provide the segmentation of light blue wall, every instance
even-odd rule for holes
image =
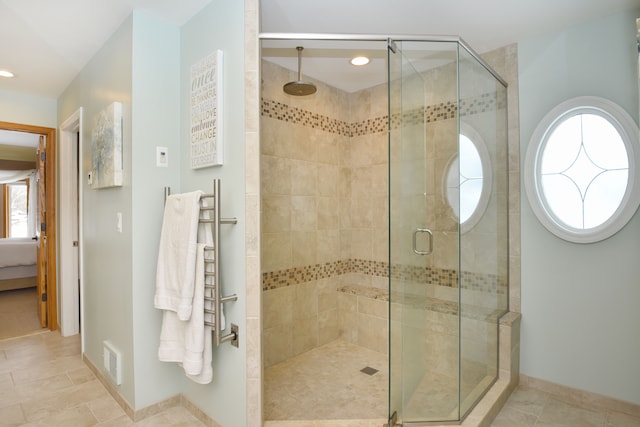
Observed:
[[[180,392],[184,375],[182,369],[175,363],[159,362],[157,354],[162,318],[162,312],[153,307],[158,249],[164,205],[164,186],[171,187],[175,192],[180,186],[180,29],[137,10],[133,15],[132,90],[132,168],[131,172],[132,206],[131,234],[132,242],[132,276],[131,289],[133,305],[133,336],[135,391],[135,407],[142,408]],[[156,146],[169,148],[169,167],[156,167]]]
[[[636,214],[625,228],[607,240],[591,244],[573,244],[555,237],[537,221],[522,188],[522,298],[521,371],[525,375],[635,403],[640,405],[640,335],[637,330],[640,323],[640,214]],[[638,122],[637,53],[635,19],[640,16],[640,10],[618,14],[552,34],[523,41],[518,44],[522,161],[534,129],[546,112],[564,100],[581,95],[592,95],[606,98],[620,105]]]
[[[112,101],[123,102],[123,141],[124,183],[122,187],[94,190],[87,184],[86,176],[82,176],[83,207],[84,317],[82,327],[84,332],[86,356],[99,368],[103,367],[103,341],[108,340],[122,353],[123,382],[118,390],[135,410],[179,394],[184,380],[180,368],[175,364],[159,362],[157,356],[162,312],[153,308],[157,254],[163,210],[164,186],[180,187],[180,36],[178,28],[140,12],[134,12],[100,50],[59,98],[59,122],[63,121],[79,108],[83,106],[82,164],[85,171],[91,169],[91,134],[98,113]],[[156,168],[156,146],[169,147],[169,168]],[[118,234],[116,227],[116,212],[122,212],[124,230]]]
[[[55,128],[57,124],[57,103],[56,99],[46,98],[30,95],[0,90],[0,121],[46,127]]]
[[[83,288],[84,316],[82,325],[86,356],[100,369],[103,365],[103,340],[109,340],[123,355],[123,383],[119,391],[132,405],[134,401],[132,303],[131,280],[132,276],[131,213],[132,182],[131,178],[132,162],[131,86],[133,20],[130,16],[82,70],[60,97],[58,103],[58,117],[60,123],[73,114],[78,108],[83,107],[82,157],[80,161],[85,172],[91,170],[91,137],[99,112],[112,102],[117,101],[123,103],[123,141],[124,185],[120,187],[97,190],[90,189],[85,175],[80,180],[83,197],[83,247],[84,277]],[[116,232],[116,212],[121,212],[123,217],[123,233]]]
[[[120,188],[92,190],[82,176],[84,255],[84,315],[85,354],[97,367],[102,368],[102,341],[109,340],[123,355],[123,383],[118,390],[136,410],[181,392],[222,425],[231,427],[246,425],[246,339],[241,335],[239,350],[226,343],[214,350],[214,382],[207,386],[198,385],[186,379],[178,365],[159,362],[156,357],[162,314],[153,308],[155,269],[162,216],[164,186],[170,186],[173,192],[184,192],[200,189],[211,192],[213,178],[222,178],[222,215],[240,217],[244,216],[244,84],[243,51],[244,13],[242,2],[214,2],[179,30],[140,12],[135,12],[109,40],[63,93],[58,102],[58,121],[62,122],[82,106],[84,110],[83,155],[81,160],[84,171],[91,168],[91,134],[97,114],[112,101],[122,102],[124,114],[124,185]],[[223,118],[225,157],[223,166],[192,170],[189,165],[189,72],[190,66],[216,49],[224,51],[224,99]],[[225,312],[228,322],[238,324],[241,332],[245,329],[245,262],[244,225],[241,219],[237,226],[223,225],[221,234],[223,294],[237,293],[240,301],[228,305]],[[156,167],[156,146],[169,147],[169,168]],[[123,214],[123,233],[116,232],[116,212]]]
[[[181,162],[181,191],[201,190],[211,192],[213,178],[220,178],[222,190],[221,209],[223,217],[237,216],[240,220],[238,225],[221,225],[221,269],[223,294],[238,293],[239,301],[225,305],[227,324],[234,323],[239,325],[241,334],[240,349],[225,343],[214,349],[213,383],[202,387],[188,380],[183,394],[221,424],[227,427],[246,426],[246,343],[245,306],[245,225],[242,219],[245,209],[244,113],[244,7],[242,1],[214,1],[184,26],[181,35],[181,95],[182,99],[181,128],[182,153]],[[189,75],[191,65],[217,50],[222,50],[224,57],[223,117],[224,165],[195,170],[190,169],[189,157],[190,133],[190,84]]]

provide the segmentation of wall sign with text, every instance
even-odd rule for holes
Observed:
[[[194,169],[223,164],[222,113],[222,74],[223,66],[222,62],[223,56],[221,50],[217,50],[191,66],[190,75],[191,82],[190,113],[190,150],[191,168]]]

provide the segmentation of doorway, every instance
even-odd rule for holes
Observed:
[[[17,131],[41,136],[41,146],[43,151],[39,157],[43,163],[41,175],[44,175],[44,189],[45,197],[41,204],[44,209],[44,214],[39,223],[40,236],[38,247],[38,285],[37,298],[41,314],[41,325],[55,331],[58,327],[57,302],[57,263],[56,248],[57,244],[56,233],[56,130],[51,128],[0,121],[0,130]]]
[[[81,269],[81,221],[82,194],[79,190],[79,180],[82,175],[79,159],[81,155],[82,121],[82,109],[80,108],[60,125],[60,171],[59,175],[60,187],[60,216],[59,227],[60,231],[59,248],[61,261],[59,266],[60,280],[60,299],[61,317],[60,321],[61,335],[66,336],[73,335],[80,332],[81,312],[82,308],[81,295],[82,274]]]

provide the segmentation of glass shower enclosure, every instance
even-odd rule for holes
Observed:
[[[363,346],[365,337],[375,337],[381,330],[366,331],[366,320],[350,329],[349,320],[374,319],[358,312],[360,304],[368,309],[383,300],[387,305],[384,347],[370,346],[388,361],[388,404],[384,416],[390,424],[417,425],[434,422],[454,422],[464,419],[498,378],[498,319],[508,311],[508,173],[506,83],[458,37],[395,37],[340,35],[262,34],[263,60],[278,62],[277,55],[292,57],[296,46],[304,46],[306,77],[318,86],[317,93],[302,97],[282,95],[283,82],[269,82],[263,71],[263,105],[261,138],[270,141],[263,150],[262,181],[275,195],[264,203],[262,222],[273,231],[262,239],[283,242],[296,233],[318,239],[336,238],[331,257],[321,256],[319,243],[316,257],[287,267],[285,255],[263,245],[263,278],[301,276],[300,283],[288,283],[286,287],[301,286],[290,298],[296,304],[309,304],[319,323],[308,330],[320,337],[303,349],[308,352],[334,338]],[[341,65],[358,52],[365,52],[385,64],[384,68],[371,70],[386,89],[343,94],[339,71],[320,73],[332,60]],[[296,186],[315,217],[304,222],[304,230],[294,230],[295,205],[290,214],[278,202],[290,203],[285,193]],[[318,174],[310,188],[300,189],[302,182],[283,183],[275,178],[290,170],[287,157],[304,160],[305,170]],[[281,316],[285,306],[276,294],[278,284],[263,283],[263,312]],[[283,370],[286,346],[263,351],[274,370]],[[321,229],[320,222],[335,201],[340,216],[330,234]],[[338,172],[335,185],[340,194],[332,198],[319,175],[324,170]],[[288,332],[286,325],[267,319],[276,337]],[[369,167],[374,147],[386,151],[386,158]],[[356,223],[373,223],[384,214],[383,229],[365,229]],[[332,357],[312,357],[319,373]],[[313,419],[343,419],[349,417],[328,411]],[[328,164],[330,155],[316,147],[336,147],[335,164]],[[365,139],[370,127],[386,139]],[[386,238],[384,250],[376,250],[376,235]],[[362,247],[374,246],[371,259],[364,259]],[[310,149],[320,150],[312,156],[299,148],[311,141]],[[277,228],[268,217],[270,210],[279,213]],[[335,110],[354,117],[329,117]],[[385,170],[384,180],[375,175],[381,165]],[[376,301],[347,304],[370,296]],[[324,103],[321,114],[313,111],[317,103]],[[316,123],[308,134],[304,129],[305,123]],[[372,235],[373,244],[357,241]],[[358,406],[357,395],[347,405]],[[352,387],[335,383],[335,390]],[[278,401],[279,396],[267,396],[267,401]],[[337,100],[346,100],[347,106],[337,105]],[[296,70],[301,81],[300,59]],[[320,301],[312,305],[306,296]],[[372,101],[375,94],[386,99]],[[294,299],[305,294],[305,302]],[[335,323],[336,331],[325,329]],[[369,149],[353,148],[354,143]],[[381,129],[375,128],[381,116]],[[272,345],[265,337],[264,347]],[[268,338],[271,329],[262,332]]]
[[[430,41],[389,41],[389,47],[390,259],[390,414],[406,425],[415,422],[462,420],[498,377],[498,318],[507,311],[508,244],[506,84],[460,41],[444,40]]]

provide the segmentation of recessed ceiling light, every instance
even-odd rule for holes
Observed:
[[[352,58],[350,61],[351,64],[355,66],[361,66],[366,65],[370,62],[369,58],[368,58],[364,56],[359,56]]]
[[[15,76],[14,73],[11,72],[6,70],[0,70],[0,77],[2,77],[11,78]]]

